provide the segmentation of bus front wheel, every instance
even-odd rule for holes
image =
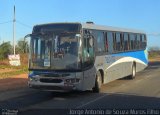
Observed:
[[[129,75],[129,79],[134,79],[136,75],[136,65],[134,63],[132,66],[132,72],[130,76]]]
[[[93,92],[99,93],[101,88],[102,82],[102,77],[100,71],[98,71],[96,75],[95,85],[93,89]]]

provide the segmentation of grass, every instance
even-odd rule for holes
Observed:
[[[11,77],[15,75],[18,75],[29,72],[27,71],[28,69],[27,70],[23,69],[25,70],[21,70],[10,72],[5,72],[0,74],[0,79],[10,78]]]
[[[158,62],[156,61],[160,62],[160,51],[151,51],[153,52],[149,52],[149,56],[148,57],[150,62]]]
[[[13,69],[18,69],[27,68],[27,66],[25,65],[17,66],[5,65],[0,65],[0,69],[6,69],[4,68]]]
[[[28,67],[23,65],[24,66],[16,66],[4,65],[0,65],[0,69],[4,69],[8,68],[9,69],[13,69],[13,71],[0,73],[0,79],[8,78],[14,76],[15,75],[19,75],[24,73],[28,73]]]
[[[160,51],[149,51],[149,58],[155,58],[160,56]]]
[[[28,54],[20,54],[21,65],[19,66],[12,66],[9,64],[9,60],[7,58],[3,60],[0,60],[0,67],[1,71],[0,75],[0,79],[8,78],[13,76],[22,74],[27,73],[28,73]],[[3,69],[6,70],[8,69],[10,71],[4,71],[3,73]]]

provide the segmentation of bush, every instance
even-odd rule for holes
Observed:
[[[160,51],[149,51],[149,58],[154,58],[160,56]]]
[[[0,47],[0,60],[5,60],[3,59],[8,58],[8,55],[11,54],[12,48],[12,47],[10,43],[11,42],[5,42],[1,44]]]

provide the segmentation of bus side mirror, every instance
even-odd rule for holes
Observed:
[[[25,39],[32,36],[32,34],[28,34],[23,38]]]

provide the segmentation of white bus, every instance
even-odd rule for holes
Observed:
[[[96,25],[90,22],[87,23],[57,23],[43,24],[34,26],[32,34],[31,34],[26,37],[30,37],[30,42],[29,65],[29,87],[34,88],[45,90],[58,91],[62,91],[79,90],[83,91],[88,90],[92,90],[95,92],[99,92],[102,85],[117,79],[128,76],[128,78],[133,79],[137,73],[147,67],[148,63],[148,55],[146,47],[147,42],[145,33],[141,31],[136,30]]]

